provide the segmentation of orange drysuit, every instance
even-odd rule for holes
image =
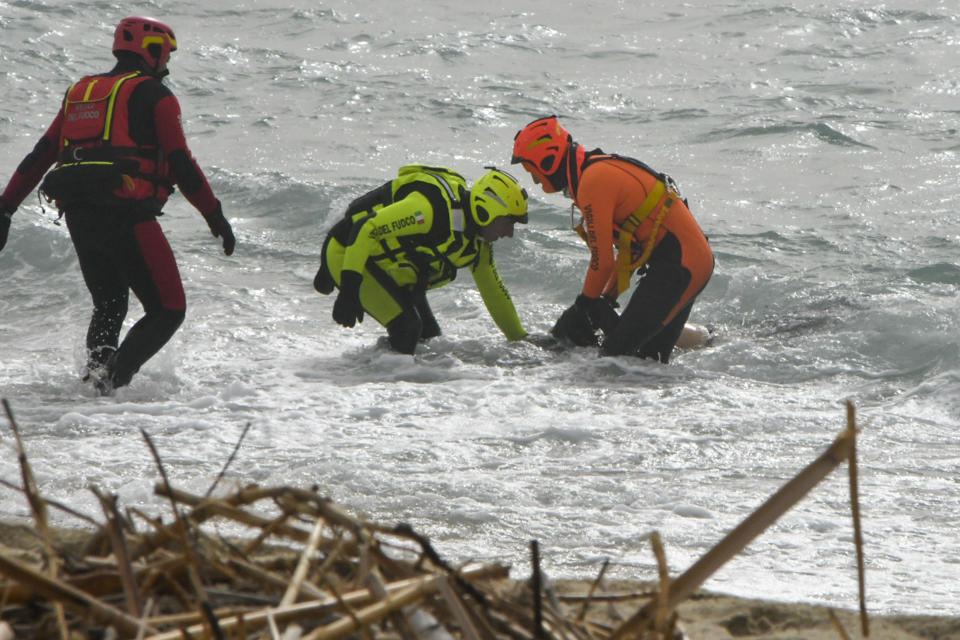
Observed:
[[[708,242],[683,200],[669,188],[633,232],[631,249],[633,268],[640,273],[636,288],[615,329],[603,343],[602,352],[608,355],[628,354],[654,358],[666,362],[690,312],[693,301],[711,277],[714,266],[714,258]],[[646,166],[626,158],[598,153],[586,154],[576,185],[570,185],[570,193],[583,215],[583,234],[590,250],[591,256],[582,292],[588,297],[595,298],[603,294],[616,297],[618,260],[616,250],[621,229],[628,217],[642,208],[648,196],[665,177],[654,173]],[[640,265],[635,264],[645,256],[647,261]]]

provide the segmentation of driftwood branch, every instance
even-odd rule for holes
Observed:
[[[211,495],[218,484],[223,477],[235,458],[248,432],[251,427],[252,423],[248,422],[245,426],[241,434],[230,455],[218,475],[203,497],[207,498]]]
[[[621,640],[638,635],[651,627],[658,606],[666,606],[671,612],[696,590],[723,565],[740,552],[751,542],[798,502],[821,481],[842,463],[849,460],[854,451],[855,430],[849,428],[836,438],[829,448],[766,501],[755,511],[670,584],[670,594],[665,600],[647,604],[612,633],[610,640]]]
[[[847,433],[851,439],[850,453],[848,459],[850,499],[854,530],[854,538],[856,550],[859,601],[859,607],[862,633],[864,637],[869,637],[869,619],[866,606],[865,563],[859,501],[858,470],[856,448],[856,436],[857,432],[854,405],[848,400],[846,404],[847,414]]]
[[[54,552],[54,546],[49,528],[46,502],[42,499],[31,467],[28,461],[18,425],[13,415],[12,409],[7,400],[3,398],[2,403],[15,437],[16,447],[21,473],[23,488],[34,517],[36,528],[42,539],[46,564],[50,579],[56,582],[60,563],[58,557]],[[54,605],[58,631],[62,640],[68,640],[69,636],[65,616],[61,602],[57,601]]]
[[[141,622],[131,616],[77,589],[43,574],[16,560],[0,553],[0,572],[11,578],[29,584],[36,593],[48,598],[83,616],[87,616],[116,626],[125,633],[137,634]]]

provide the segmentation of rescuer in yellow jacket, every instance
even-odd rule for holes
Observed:
[[[527,334],[495,265],[492,243],[502,237],[512,237],[515,223],[527,223],[527,195],[514,178],[503,171],[492,169],[469,188],[461,174],[444,167],[412,165],[401,168],[397,177],[351,202],[343,218],[330,230],[323,245],[320,268],[314,280],[315,290],[326,295],[339,288],[332,315],[336,323],[352,328],[367,313],[386,328],[391,349],[401,353],[414,354],[417,343],[442,333],[427,301],[426,291],[444,286],[454,280],[459,269],[469,268],[483,301],[495,323],[509,340],[523,339]]]

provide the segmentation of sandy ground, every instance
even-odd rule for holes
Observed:
[[[837,622],[832,621],[830,608],[800,603],[786,603],[748,599],[707,592],[699,592],[678,607],[679,627],[690,640],[736,640],[740,639],[771,640],[838,640],[844,638],[863,638],[859,613],[851,610],[832,610]],[[886,640],[945,639],[960,639],[960,616],[868,616],[869,637]],[[614,625],[634,614],[645,601],[626,601],[618,598],[618,601],[591,605],[589,619],[605,619]],[[642,593],[650,586],[620,583],[605,585],[604,594]],[[557,582],[556,587],[557,594],[584,594],[590,585],[574,582]]]

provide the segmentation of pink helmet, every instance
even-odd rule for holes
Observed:
[[[165,69],[171,53],[177,49],[177,44],[175,36],[171,28],[165,24],[152,18],[135,16],[124,18],[116,28],[113,48],[113,52],[126,51],[134,53],[143,58],[151,69],[158,71]]]

